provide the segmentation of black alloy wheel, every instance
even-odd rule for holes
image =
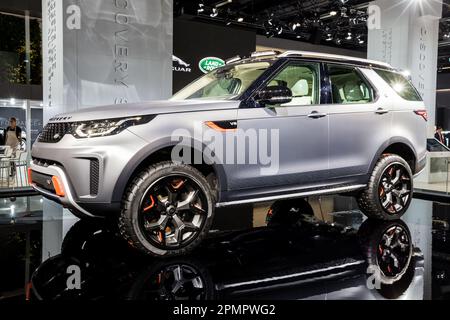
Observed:
[[[384,170],[379,183],[379,198],[382,206],[385,211],[393,215],[403,212],[411,200],[412,192],[412,187],[411,178],[406,168],[400,163],[393,163]]]
[[[164,161],[150,166],[137,174],[127,188],[123,198],[121,211],[118,221],[118,225],[120,233],[130,245],[145,253],[155,256],[162,257],[176,256],[188,253],[201,243],[208,233],[214,216],[215,206],[214,190],[203,174],[192,166],[168,161]]]
[[[207,203],[206,196],[197,183],[189,177],[181,175],[171,175],[156,181],[147,189],[142,200],[140,210],[140,225],[145,236],[154,245],[162,249],[178,249],[184,247],[197,237],[205,222],[207,217]]]

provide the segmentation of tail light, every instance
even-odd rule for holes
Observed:
[[[420,109],[422,110],[415,110],[414,112],[415,114],[420,116],[426,121],[428,121],[428,115],[427,110],[426,110]]]

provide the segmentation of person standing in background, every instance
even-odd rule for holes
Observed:
[[[21,144],[21,136],[22,132],[21,128],[17,126],[17,120],[14,116],[9,119],[9,125],[4,131],[4,132],[3,136],[5,141],[5,145],[11,147],[12,151],[12,157],[14,158],[16,157],[16,153],[19,148]],[[15,168],[15,164],[12,160],[11,165],[11,169],[10,176],[14,176],[15,174],[16,166]]]
[[[442,128],[441,126],[437,126],[435,134],[435,139],[442,143],[442,144],[446,145],[444,136],[442,132]]]

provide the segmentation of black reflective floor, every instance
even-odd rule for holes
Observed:
[[[449,236],[450,206],[416,199],[402,221],[380,222],[365,220],[351,199],[342,197],[327,197],[309,200],[313,212],[296,216],[287,223],[267,214],[269,206],[239,207],[218,211],[214,227],[208,239],[189,256],[167,259],[157,259],[144,256],[132,249],[111,230],[98,223],[79,221],[66,212],[58,216],[53,205],[44,203],[44,210],[39,211],[39,198],[28,199],[20,205],[15,201],[13,215],[10,202],[0,214],[0,299],[8,300],[45,299],[146,299],[151,300],[198,299],[450,299],[450,249]],[[266,226],[266,220],[271,221],[271,226]]]

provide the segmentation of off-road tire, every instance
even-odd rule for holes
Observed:
[[[364,190],[357,195],[356,200],[361,211],[369,218],[374,219],[391,221],[400,219],[407,210],[412,200],[413,180],[413,175],[410,166],[404,159],[399,156],[394,154],[385,155],[380,158],[376,164],[370,177],[368,185]],[[402,210],[394,214],[387,212],[383,207],[380,200],[379,191],[379,186],[382,175],[385,169],[389,166],[395,163],[401,164],[406,170],[411,180],[411,193],[407,203]]]
[[[159,257],[166,257],[177,256],[186,254],[198,246],[207,234],[210,228],[214,215],[215,203],[214,192],[211,188],[205,177],[198,170],[191,166],[184,164],[175,163],[170,161],[165,161],[150,166],[136,175],[128,187],[123,197],[121,209],[118,220],[118,225],[120,234],[130,245],[147,254]],[[155,246],[149,241],[145,237],[140,229],[138,220],[140,203],[146,189],[159,179],[164,177],[170,174],[182,174],[196,181],[204,193],[208,204],[208,210],[206,220],[198,234],[194,240],[185,246],[177,249],[162,249]]]

